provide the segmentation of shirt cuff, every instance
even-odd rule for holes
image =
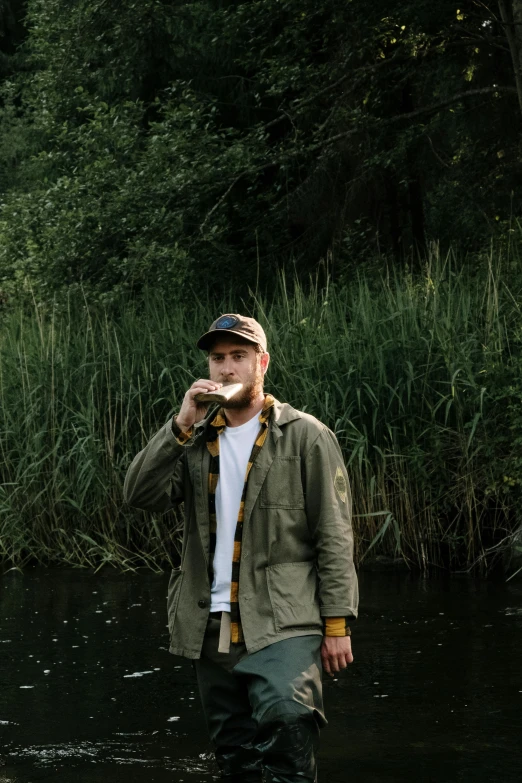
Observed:
[[[185,445],[191,438],[193,434],[193,428],[191,427],[187,432],[183,432],[179,427],[176,422],[176,416],[173,416],[172,421],[172,431],[177,441],[181,445]]]
[[[347,624],[347,618],[343,617],[323,617],[324,635],[330,637],[340,637],[351,636],[351,632],[350,628]]]

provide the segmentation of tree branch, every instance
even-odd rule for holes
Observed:
[[[347,72],[338,79],[312,95],[308,98],[296,101],[290,105],[289,109],[299,109],[314,102],[323,95],[333,90],[345,82],[348,78],[360,77],[365,75],[393,65],[405,64],[411,62],[414,58],[410,56],[400,56],[396,55],[373,64],[359,67]],[[263,126],[265,130],[288,118],[288,114],[283,114]]]
[[[470,45],[477,43],[484,43],[494,48],[497,48],[510,54],[510,50],[507,45],[500,43],[506,39],[500,37],[495,38],[491,36],[481,35],[466,28],[462,29],[468,36],[468,41],[470,41]]]
[[[499,9],[507,40],[509,45],[514,72],[520,109],[522,113],[522,77],[519,60],[520,54],[514,28],[510,23],[511,17],[505,0],[498,0]]]
[[[361,132],[361,125],[335,135],[307,147],[290,150],[283,156],[275,157],[255,167],[243,170],[240,174],[236,176],[226,190],[208,213],[200,226],[201,231],[215,211],[222,204],[237,182],[244,176],[257,174],[272,166],[288,162],[293,158],[297,157],[305,152],[310,153]],[[420,108],[412,112],[396,115],[386,120],[381,118],[372,118],[375,122],[379,122],[384,126],[392,125],[405,120],[413,119],[424,114],[430,114],[441,110],[472,96],[492,94],[504,92],[510,94],[517,94],[516,87],[500,86],[489,88],[479,88],[459,93],[444,101]]]
[[[459,102],[468,97],[478,95],[483,95],[504,92],[517,94],[517,88],[506,86],[500,86],[489,88],[479,88],[463,92],[455,95],[451,98],[433,105],[420,108],[412,112],[396,115],[386,120],[379,120],[385,125],[389,125],[409,119],[412,119],[423,114],[437,112],[449,106]],[[324,141],[323,144],[328,144],[351,135],[359,129],[351,129],[350,131],[335,135]]]
[[[498,18],[487,4],[481,1],[483,0],[473,0],[473,4],[486,10],[496,22],[499,22]]]
[[[300,109],[315,102],[319,98],[340,86],[349,79],[355,79],[354,83],[358,83],[361,77],[392,66],[410,64],[417,65],[420,60],[425,58],[432,54],[437,54],[437,48],[440,44],[435,44],[435,48],[425,48],[418,57],[399,55],[395,55],[377,62],[348,71],[338,79],[307,98],[295,102],[289,106],[289,110]],[[472,39],[469,40],[449,41],[444,44],[444,49],[452,47],[464,47],[473,46],[477,43]],[[288,118],[288,113],[283,113],[264,125],[262,129],[267,130]],[[480,40],[508,51],[505,46],[480,38]]]
[[[249,170],[245,170],[237,176],[234,179],[226,190],[214,205],[209,211],[202,222],[199,227],[201,233],[212,215],[219,207],[224,201],[233,188],[237,183]]]

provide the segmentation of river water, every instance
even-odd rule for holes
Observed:
[[[107,783],[196,783],[214,780],[216,770],[204,726],[191,662],[169,655],[165,612],[168,575],[121,574],[109,569],[94,575],[86,571],[36,568],[4,573],[0,582],[0,783]],[[361,613],[353,632],[355,663],[335,680],[325,682],[325,697],[329,726],[323,731],[320,759],[320,783],[412,781],[418,783],[460,781],[522,781],[522,582],[492,583],[461,577],[420,578],[406,573],[361,573]]]

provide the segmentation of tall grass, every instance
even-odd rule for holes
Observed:
[[[196,338],[220,312],[250,312],[266,326],[271,354],[268,387],[277,397],[317,416],[335,431],[345,454],[353,491],[358,562],[377,553],[398,556],[414,566],[467,567],[518,524],[513,502],[497,486],[492,460],[488,457],[488,377],[510,359],[510,338],[521,322],[517,297],[503,282],[502,259],[490,257],[480,272],[433,253],[421,274],[414,278],[405,272],[360,275],[342,287],[286,285],[282,276],[270,301],[253,295],[246,301],[231,300],[215,303],[170,291],[147,291],[139,301],[122,301],[104,307],[73,296],[53,306],[18,306],[3,314],[0,327],[0,559],[19,566],[32,560],[98,567],[108,562],[129,569],[143,564],[156,569],[176,560],[181,519],[172,513],[152,515],[126,508],[122,500],[123,479],[130,461],[179,406],[186,389],[196,377],[206,376],[205,357],[193,346]]]

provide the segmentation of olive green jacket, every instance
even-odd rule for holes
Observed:
[[[245,643],[249,654],[287,637],[323,634],[322,617],[357,617],[358,586],[353,561],[353,543],[350,487],[340,448],[334,434],[314,417],[275,400],[267,439],[250,471],[245,503],[239,590],[239,603]],[[209,542],[208,472],[210,455],[206,446],[206,430],[213,413],[194,427],[193,438],[185,445],[179,445],[170,419],[134,459],[125,477],[124,498],[131,506],[162,513],[183,501],[185,519],[180,569],[173,570],[169,584],[167,604],[171,652],[195,659],[200,657],[210,606],[210,587],[208,574]]]

